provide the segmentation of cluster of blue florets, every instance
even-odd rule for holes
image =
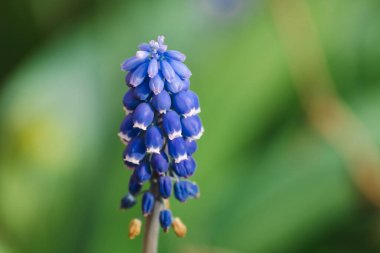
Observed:
[[[183,203],[189,198],[195,198],[199,196],[199,189],[197,185],[187,179],[195,173],[196,163],[192,155],[197,149],[196,141],[200,138],[204,130],[199,115],[200,107],[197,95],[189,89],[191,72],[184,63],[185,55],[178,51],[168,50],[164,42],[164,36],[159,36],[157,41],[152,41],[139,45],[139,50],[134,57],[128,59],[122,63],[121,69],[128,72],[125,79],[126,83],[130,88],[124,96],[123,103],[126,115],[120,127],[119,137],[126,147],[123,153],[123,158],[125,165],[133,170],[129,183],[129,193],[121,199],[121,208],[129,208],[135,205],[137,195],[142,193],[142,212],[144,216],[150,215],[157,200],[163,202],[171,196],[174,188],[174,197]],[[160,214],[160,223],[165,231],[169,228],[172,222],[172,213],[167,207]],[[146,192],[142,190],[145,182],[151,182]]]

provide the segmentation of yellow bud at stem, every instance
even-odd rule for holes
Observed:
[[[129,225],[129,238],[132,239],[133,239],[140,234],[141,230],[142,222],[140,220],[135,218],[136,219],[131,220],[130,224]]]
[[[164,199],[164,205],[165,209],[170,209],[170,203],[169,199]]]
[[[187,228],[185,224],[183,223],[179,217],[177,217],[173,219],[172,226],[174,231],[177,236],[181,238],[185,237],[185,236],[187,232]]]

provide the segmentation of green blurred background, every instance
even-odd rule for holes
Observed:
[[[94,253],[117,252],[140,252],[142,236],[134,240],[128,240],[128,224],[130,219],[141,216],[139,207],[125,213],[118,210],[119,198],[126,192],[130,171],[124,169],[121,158],[123,147],[116,134],[123,115],[121,101],[126,88],[119,63],[135,53],[137,44],[164,35],[170,48],[182,51],[187,55],[187,64],[192,71],[192,87],[199,95],[202,107],[201,116],[206,130],[195,156],[199,167],[193,179],[201,186],[201,199],[183,204],[172,201],[172,211],[186,223],[189,231],[185,239],[177,239],[173,232],[160,236],[160,252],[199,253],[224,253],[247,252],[270,253],[354,253],[380,252],[380,218],[376,202],[364,197],[375,190],[376,183],[356,182],[358,166],[350,166],[350,157],[360,147],[359,159],[365,160],[368,153],[377,154],[380,141],[380,2],[376,0],[294,0],[272,1],[229,0],[143,1],[115,0],[2,0],[0,7],[0,253],[85,252]],[[303,69],[291,67],[296,62],[309,64],[315,78],[329,74],[337,102],[352,113],[353,120],[341,121],[334,117],[330,118],[328,129],[336,129],[338,145],[312,121],[299,88],[313,91],[320,82],[303,83],[298,77],[303,75]],[[339,145],[340,138],[355,148],[345,156]],[[325,71],[314,70],[315,57],[323,59]],[[350,128],[350,122],[361,123],[362,129]],[[362,136],[370,136],[367,144],[359,145]],[[311,30],[315,31],[315,38],[307,36]],[[310,17],[311,23],[304,23],[305,17]],[[293,32],[283,30],[294,25]],[[322,49],[313,55],[313,47]],[[326,115],[330,115],[327,104]]]

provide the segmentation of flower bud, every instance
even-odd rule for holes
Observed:
[[[194,140],[198,140],[202,135],[204,131],[201,121],[198,115],[195,115],[190,117],[184,118],[181,119],[182,128],[182,132],[183,136],[187,138],[187,140],[191,141]]]
[[[188,79],[184,79],[183,82],[183,89],[181,90],[185,91],[189,90],[190,86],[190,80]]]
[[[181,238],[185,237],[185,236],[187,232],[187,228],[185,224],[183,223],[179,217],[175,217],[172,222],[172,227],[176,235]]]
[[[165,81],[165,88],[172,93],[177,93],[181,91],[182,91],[185,86],[185,84],[182,79],[175,74],[175,75],[171,82],[167,81],[166,83]]]
[[[156,95],[160,93],[163,90],[164,86],[164,82],[160,74],[157,74],[156,76],[150,79],[149,83],[149,87],[152,92]]]
[[[161,149],[162,149],[164,142],[164,138],[162,132],[160,128],[156,126],[151,126],[147,129],[145,137],[145,142],[147,153],[157,153],[159,154]]]
[[[148,68],[148,75],[150,78],[154,78],[157,75],[158,71],[158,63],[156,58],[152,58],[150,61]]]
[[[170,96],[167,91],[163,90],[158,94],[153,96],[151,102],[152,107],[157,111],[162,114],[169,110],[171,106],[171,100]]]
[[[144,59],[139,58],[135,56],[124,61],[121,65],[121,69],[125,71],[130,71],[136,68],[140,65],[146,60]]]
[[[180,61],[169,59],[168,61],[171,66],[176,73],[177,75],[183,79],[187,79],[191,77],[192,73],[191,72],[185,64]]]
[[[176,75],[173,69],[169,63],[165,60],[161,60],[160,63],[161,68],[162,72],[162,73],[165,78],[169,83],[173,81],[176,76]]]
[[[130,79],[130,83],[133,87],[137,87],[138,86],[144,81],[147,71],[148,66],[148,62],[145,62],[144,62],[134,70],[133,71],[133,72]],[[143,60],[145,61],[145,59]]]
[[[124,119],[121,124],[119,130],[118,136],[119,136],[121,141],[125,144],[127,144],[131,139],[135,137],[139,134],[140,130],[136,128],[133,128],[133,118],[132,114],[128,114]]]
[[[195,171],[196,167],[196,163],[194,159],[190,156],[188,156],[188,158],[178,163],[174,163],[172,166],[173,171],[175,172],[177,176],[187,178],[193,175]]]
[[[152,122],[154,118],[154,112],[150,106],[146,103],[142,103],[138,105],[133,114],[133,118],[134,126],[135,128],[139,128],[143,130],[147,130],[146,129]]]
[[[128,209],[132,207],[136,204],[136,200],[132,194],[129,193],[127,194],[121,199],[120,204],[120,208],[123,209]]]
[[[131,177],[130,176],[129,185],[129,192],[133,195],[137,195],[135,194],[139,193],[142,188],[142,186],[138,181],[135,175],[133,173]]]
[[[178,163],[186,159],[187,159],[187,153],[186,146],[185,142],[183,138],[179,137],[168,141],[168,149],[169,153],[173,158],[175,161],[175,163]]]
[[[181,127],[181,121],[179,116],[176,112],[172,111],[168,111],[163,117],[163,128],[169,139],[172,140],[178,137],[181,137],[182,128]]]
[[[125,94],[123,98],[123,104],[126,111],[127,112],[133,111],[137,107],[140,102],[134,95],[134,88],[130,88]]]
[[[185,61],[186,57],[184,54],[178,51],[174,50],[167,50],[164,54],[165,56],[175,60],[181,61],[181,62]]]
[[[166,233],[170,227],[172,223],[172,215],[170,210],[163,210],[160,212],[159,221],[160,219],[160,224],[164,231]]]
[[[137,51],[136,53],[136,57],[142,59],[146,59],[150,54],[149,52],[142,50],[141,51]]]
[[[134,88],[134,92],[133,95],[138,99],[144,101],[142,100],[147,100],[151,95],[152,94],[150,88],[149,83],[149,79],[145,79],[138,87]]]
[[[195,141],[191,141],[187,140],[185,141],[187,153],[190,157],[197,149],[197,143]]]
[[[165,199],[170,197],[172,189],[172,185],[171,178],[168,176],[161,176],[163,177],[159,177],[158,184],[159,182],[159,191],[162,197]]]
[[[160,153],[156,153],[152,154],[151,159],[151,165],[154,171],[160,175],[162,175],[166,172],[168,171],[169,165],[168,158],[164,151]]]
[[[130,163],[137,164],[139,164],[141,160],[145,157],[146,150],[144,140],[141,136],[136,136],[138,137],[133,138],[128,144],[123,154],[124,158],[124,160]]]
[[[187,181],[179,181],[174,184],[174,194],[177,199],[181,202],[185,202],[189,197],[193,197],[194,198],[199,197],[199,189],[197,185],[191,182]]]
[[[150,179],[152,175],[152,173],[150,169],[149,162],[145,160],[144,162],[141,162],[139,166],[135,169],[133,174],[134,174],[137,181],[141,184],[142,184],[146,181]]]
[[[173,95],[173,107],[175,111],[179,114],[184,116],[185,118],[188,117],[198,114],[200,111],[199,103],[197,95],[193,92],[189,90],[185,91],[182,91],[178,93]]]
[[[138,45],[138,48],[143,51],[151,52],[151,46],[147,43],[142,43]]]
[[[142,212],[145,217],[151,214],[151,213],[153,209],[155,200],[154,201],[154,196],[151,192],[147,192],[143,195],[142,202]]]
[[[135,218],[136,219],[131,220],[130,224],[129,225],[129,238],[132,239],[133,239],[141,233],[141,229],[142,223],[140,220]]]

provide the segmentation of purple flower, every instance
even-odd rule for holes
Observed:
[[[145,162],[140,163],[138,167],[134,170],[134,175],[138,183],[142,184],[146,181],[150,179],[152,175],[152,173],[150,169],[150,165],[148,161],[143,161]]]
[[[163,228],[164,232],[167,232],[170,227],[172,223],[172,214],[170,210],[161,210],[159,218],[161,227]]]
[[[142,212],[144,216],[148,216],[152,212],[154,205],[154,196],[151,192],[147,192],[143,195],[142,202]]]
[[[156,126],[151,126],[147,129],[145,137],[145,143],[147,151],[147,153],[160,153],[161,148],[162,149],[164,142],[164,138],[162,132],[160,128]]]
[[[138,135],[140,131],[140,129],[134,128],[133,125],[133,118],[132,114],[127,114],[129,115],[126,115],[120,126],[119,130],[119,134],[118,134],[120,138],[123,143],[127,144],[130,140]]]
[[[186,145],[184,139],[181,137],[179,137],[168,141],[168,149],[170,156],[174,159],[175,163],[178,163],[182,161],[183,160],[187,159],[187,154]]]
[[[140,104],[139,104],[133,114],[133,120],[134,126],[135,128],[139,128],[143,130],[146,130],[147,128],[152,122],[154,118],[154,112],[150,105],[147,103],[142,103]]]
[[[183,136],[187,138],[187,140],[191,141],[200,139],[204,131],[201,121],[198,115],[197,115],[181,119],[182,128],[182,132]]]
[[[160,175],[164,175],[168,170],[169,166],[169,163],[168,158],[165,152],[162,152],[158,154],[156,153],[152,154],[151,159],[151,165],[153,169],[156,173]]]
[[[159,75],[156,75],[152,78],[150,79],[149,83],[149,87],[152,92],[156,95],[160,93],[164,88],[164,82],[162,76],[161,78],[161,74],[157,74]]]
[[[125,94],[123,98],[123,102],[124,108],[126,112],[130,112],[134,110],[139,105],[140,101],[139,99],[135,97],[134,92],[134,88],[130,88]]]
[[[174,95],[173,96],[173,107],[176,112],[186,118],[197,114],[201,112],[200,111],[199,103],[197,95],[193,92],[189,90],[190,91],[182,91]]]
[[[174,163],[173,166],[173,170],[176,174],[177,176],[187,178],[193,175],[195,171],[196,167],[196,163],[194,159],[190,156],[188,158],[178,163]]]
[[[142,187],[142,186],[138,181],[134,174],[132,174],[131,178],[130,176],[129,185],[129,192],[133,195],[135,195],[139,193]]]
[[[132,207],[136,204],[136,200],[132,194],[129,193],[127,194],[121,199],[120,204],[120,208],[123,209],[128,209]]]
[[[179,181],[175,183],[174,188],[174,194],[177,199],[181,202],[185,202],[188,198],[195,198],[199,197],[199,189],[197,185],[191,182],[187,181]]]
[[[167,112],[170,109],[171,105],[171,100],[170,96],[168,92],[164,90],[163,89],[160,93],[153,96],[150,103],[155,110],[161,114],[163,114]]]
[[[126,147],[123,156],[125,161],[127,161],[133,164],[139,164],[141,160],[143,160],[145,156],[146,152],[146,150],[144,140],[141,136],[137,136],[130,141]]]
[[[126,146],[123,153],[124,164],[133,171],[129,181],[128,189],[129,193],[123,197],[120,204],[121,208],[129,208],[135,205],[137,197],[140,193],[145,182],[150,184],[144,192],[142,198],[141,208],[144,216],[150,215],[154,209],[155,202],[162,203],[171,196],[173,190],[175,198],[182,202],[190,198],[195,198],[199,196],[199,189],[197,185],[189,181],[182,181],[194,175],[197,165],[193,156],[197,149],[197,140],[202,136],[204,129],[199,114],[201,110],[198,97],[190,88],[191,71],[184,63],[186,56],[181,52],[174,50],[168,50],[168,46],[164,42],[164,36],[158,36],[157,41],[152,40],[148,43],[143,43],[138,46],[138,50],[134,56],[124,61],[121,65],[121,69],[128,72],[125,77],[125,81],[129,89],[123,97],[123,105],[126,115],[119,128],[119,137]],[[159,220],[162,227],[166,232],[172,224],[172,213],[167,207],[160,212]]]
[[[163,128],[169,139],[169,140],[173,140],[175,138],[180,137],[182,136],[182,132],[181,121],[179,116],[176,112],[172,111],[169,111],[162,117],[163,121]]]
[[[161,176],[163,177],[159,177],[158,183],[159,185],[159,191],[161,196],[165,199],[169,198],[171,194],[172,189],[172,185],[171,178],[168,176]]]

